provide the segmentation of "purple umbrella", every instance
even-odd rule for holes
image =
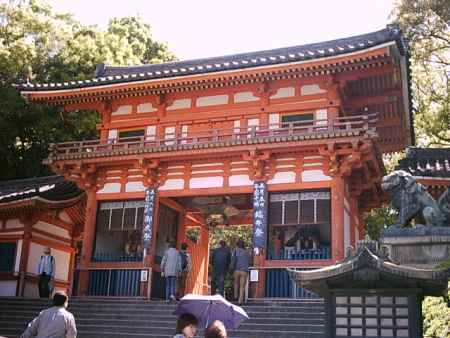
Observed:
[[[241,323],[243,321],[249,318],[244,309],[229,302],[220,295],[203,296],[203,295],[188,294],[181,299],[174,313],[176,315],[180,315],[186,313],[190,313],[196,316],[199,321],[199,327],[205,328],[215,320],[219,320],[223,322],[226,328],[230,330],[235,330]]]

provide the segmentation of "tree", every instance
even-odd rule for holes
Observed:
[[[410,41],[411,52],[412,86],[416,111],[415,118],[416,133],[419,144],[425,145],[444,146],[450,145],[450,14],[450,2],[446,0],[401,0],[396,3],[394,13],[394,19],[401,27]],[[424,337],[444,337],[449,335],[450,319],[450,309],[442,297],[426,297],[422,305],[424,320]]]
[[[95,26],[85,26],[76,21],[68,14],[55,13],[49,5],[38,0],[5,3],[0,5],[0,156],[4,161],[0,169],[0,179],[11,179],[44,175],[51,173],[42,164],[42,160],[47,157],[49,143],[95,138],[98,115],[90,111],[83,111],[61,114],[56,108],[25,102],[12,86],[13,83],[29,81],[44,82],[57,82],[89,78],[93,76],[96,65],[102,63],[118,65],[125,65],[171,61],[175,60],[174,55],[168,51],[167,46],[153,39],[151,35],[151,27],[139,17],[128,17],[111,20],[107,28],[102,30]]]
[[[450,2],[446,0],[398,0],[393,13],[395,21],[401,26],[406,37],[410,40],[413,96],[416,110],[415,118],[416,132],[420,144],[425,145],[446,146],[450,145],[450,84],[449,80],[450,74]]]

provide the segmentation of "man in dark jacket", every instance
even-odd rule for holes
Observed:
[[[216,289],[216,293],[220,294],[220,295],[224,296],[224,284],[225,278],[229,268],[231,257],[230,250],[226,243],[224,239],[220,239],[220,246],[213,251],[212,258],[213,278]]]

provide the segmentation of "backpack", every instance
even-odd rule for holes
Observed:
[[[188,256],[186,252],[180,251],[181,263],[181,268],[183,272],[186,271],[186,270],[188,266]]]

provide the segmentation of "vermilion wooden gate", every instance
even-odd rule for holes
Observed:
[[[208,282],[209,251],[209,230],[205,227],[201,227],[201,234],[198,243],[195,243],[187,238],[186,241],[189,246],[188,251],[191,256],[193,265],[187,281],[186,290],[187,293],[201,294],[204,295],[209,294],[210,290]]]

